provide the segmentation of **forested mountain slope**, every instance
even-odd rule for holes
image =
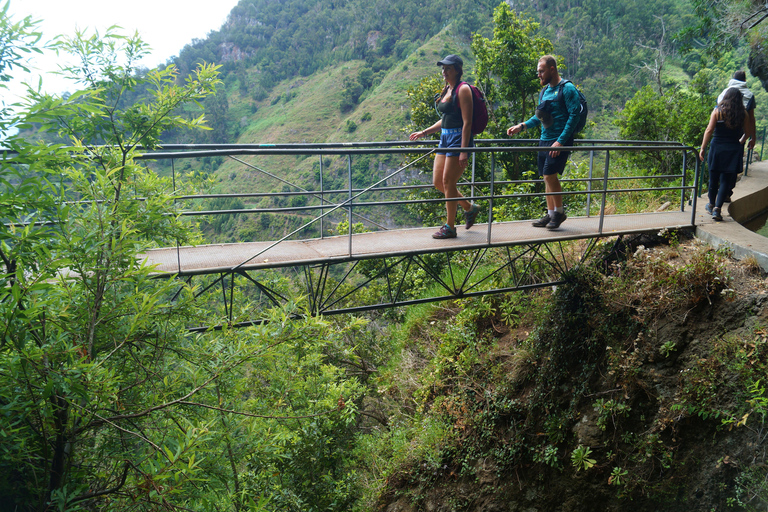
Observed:
[[[414,80],[409,85],[416,85],[418,78],[437,71],[431,50],[455,51],[471,62],[472,56],[469,44],[473,32],[491,36],[493,2],[473,0],[433,0],[417,3],[398,1],[333,1],[329,0],[276,2],[244,0],[234,9],[221,29],[183,48],[175,62],[184,74],[201,61],[221,63],[226,88],[206,103],[206,112],[213,130],[201,142],[254,142],[253,132],[273,123],[269,117],[282,117],[280,112],[267,108],[305,93],[299,85],[329,78],[326,89],[332,108],[316,106],[321,123],[335,125],[361,115],[360,105],[365,99],[378,106],[378,85],[392,80]],[[553,41],[557,53],[563,57],[563,75],[581,85],[589,99],[593,115],[616,112],[642,85],[659,81],[683,83],[697,72],[700,59],[695,55],[679,65],[671,66],[675,48],[671,36],[692,21],[687,0],[641,2],[633,0],[568,0],[544,2],[525,0],[512,4],[518,12],[541,23],[539,33]],[[286,115],[283,122],[288,133],[282,142],[303,141],[305,118]],[[393,126],[372,123],[378,129],[355,133],[355,138],[391,139]],[[408,75],[388,76],[412,55],[426,50],[430,58],[416,60]],[[326,132],[325,141],[347,138],[334,130]],[[344,73],[328,77],[345,66],[352,67]],[[667,57],[664,64],[660,64],[660,53]],[[453,31],[441,31],[450,23]],[[428,42],[436,36],[439,42]]]

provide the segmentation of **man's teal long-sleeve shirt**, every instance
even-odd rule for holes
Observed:
[[[572,83],[568,82],[563,85],[563,93],[566,110],[563,110],[563,103],[559,100],[555,101],[560,84],[554,87],[548,85],[544,90],[541,101],[551,100],[552,104],[551,115],[552,113],[553,122],[549,127],[542,130],[541,136],[541,140],[546,141],[553,141],[557,140],[561,145],[565,145],[574,134],[575,129],[578,123],[580,112],[580,101],[578,91]],[[524,122],[526,129],[531,129],[541,125],[540,120],[534,115],[528,120]]]

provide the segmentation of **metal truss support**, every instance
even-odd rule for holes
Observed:
[[[336,262],[253,271],[239,270],[214,276],[197,276],[207,282],[201,283],[196,295],[201,300],[221,303],[223,310],[221,318],[228,327],[242,327],[262,324],[268,321],[268,316],[257,313],[293,302],[300,305],[305,315],[313,316],[363,313],[374,310],[524,290],[561,284],[563,274],[588,261],[599,238],[590,238],[577,241],[553,241],[510,246],[487,247],[430,254],[419,253],[389,258]],[[220,329],[223,325],[190,329],[196,331]],[[222,290],[216,299],[214,289],[218,286]]]

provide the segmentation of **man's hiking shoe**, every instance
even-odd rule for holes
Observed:
[[[710,215],[714,214],[713,213],[713,204],[709,203],[707,203],[704,208],[705,208],[705,211]]]
[[[535,227],[546,227],[550,223],[551,219],[548,213],[547,213],[538,220],[533,222],[532,225]]]
[[[480,210],[478,206],[473,203],[470,209],[464,213],[466,223],[465,224],[465,229],[470,229],[475,223],[478,214]]]
[[[712,210],[712,219],[716,221],[722,221],[723,219],[722,215],[721,214],[721,208],[719,207],[714,207]]]
[[[457,234],[456,230],[445,224],[437,232],[432,235],[432,238],[437,239],[443,239],[456,238]]]
[[[566,220],[567,216],[563,211],[563,213],[559,212],[555,212],[553,216],[549,222],[546,226],[546,228],[551,230],[559,228],[562,222]]]

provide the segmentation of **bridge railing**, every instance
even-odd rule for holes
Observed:
[[[345,221],[350,253],[355,223],[362,222],[369,231],[420,225],[418,215],[405,216],[406,222],[393,222],[393,208],[412,208],[445,203],[446,198],[420,193],[431,188],[431,164],[437,141],[362,143],[217,145],[165,145],[161,151],[147,152],[137,158],[170,163],[172,178],[177,181],[177,162],[188,159],[230,159],[235,165],[221,167],[244,183],[261,182],[261,190],[252,190],[243,184],[236,193],[180,195],[177,199],[191,205],[198,201],[243,201],[242,207],[213,209],[195,205],[184,210],[181,215],[214,218],[220,215],[296,215],[300,220],[296,229],[284,228],[285,235],[271,237],[274,245],[295,237],[322,238],[329,234],[328,226]],[[582,201],[582,215],[599,217],[598,236],[602,231],[609,197],[642,193],[672,193],[679,197],[679,211],[691,205],[691,225],[695,224],[696,194],[700,167],[694,148],[673,142],[637,141],[579,140],[577,146],[560,148],[572,152],[568,169],[562,178],[564,202]],[[465,199],[486,204],[487,236],[490,241],[494,223],[494,207],[506,204],[543,202],[546,192],[535,189],[542,181],[524,175],[524,171],[535,171],[536,140],[476,140],[477,147],[465,149],[471,154],[471,164],[459,184]],[[616,156],[641,153],[667,162],[667,172],[660,174],[617,172]],[[380,171],[370,171],[371,155],[390,166],[397,161],[399,165]],[[269,227],[252,220],[255,229],[244,229],[245,234],[258,234],[259,229]],[[367,162],[370,174],[379,174],[376,179],[366,176],[366,168],[354,167],[358,161]],[[294,183],[297,174],[305,174],[305,183]],[[298,171],[280,171],[287,165],[295,165]],[[678,168],[670,172],[670,161]],[[283,189],[275,192],[275,184]]]

